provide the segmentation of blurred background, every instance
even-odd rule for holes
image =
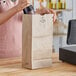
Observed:
[[[53,51],[55,52],[59,52],[59,47],[63,47],[68,46],[66,42],[67,38],[68,24],[69,20],[76,19],[76,0],[31,0],[32,4],[33,3],[35,11],[37,9],[39,9],[43,7],[50,8],[50,9],[54,9],[55,10],[57,15],[57,19],[55,23],[54,23],[53,38]]]

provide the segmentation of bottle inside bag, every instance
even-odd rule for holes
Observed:
[[[35,12],[34,11],[34,7],[31,5],[30,5],[24,9],[23,10],[24,14],[34,14]]]

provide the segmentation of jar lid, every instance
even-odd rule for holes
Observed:
[[[32,11],[33,10],[34,10],[33,6],[31,5],[29,6],[24,9],[23,10],[25,14],[26,14]]]

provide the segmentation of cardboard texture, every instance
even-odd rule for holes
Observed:
[[[23,29],[22,34],[22,66],[26,68],[33,69],[42,68],[51,66],[52,62],[51,58],[52,48],[53,34],[53,15],[51,14],[43,15],[43,16],[36,14],[38,15],[23,15],[23,26],[22,31]]]

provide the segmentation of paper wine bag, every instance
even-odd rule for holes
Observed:
[[[52,47],[53,37],[52,39],[53,35],[53,16],[52,14],[40,15],[36,14],[38,15],[23,15],[23,26],[22,31],[23,29],[22,34],[22,63],[23,67],[27,68],[32,69],[42,68],[51,66],[52,62],[51,57]]]

